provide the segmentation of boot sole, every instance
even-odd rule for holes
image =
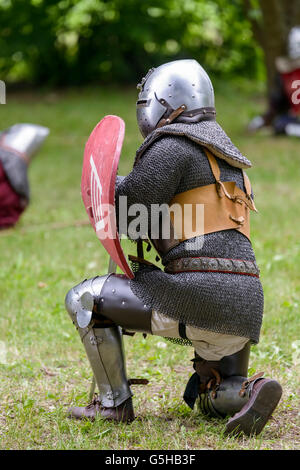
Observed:
[[[250,399],[244,409],[239,412],[228,421],[225,432],[228,434],[236,435],[242,432],[248,436],[257,435],[260,433],[266,424],[280,400],[282,393],[282,389],[279,383],[274,380],[269,380],[264,383],[253,398],[253,400]]]

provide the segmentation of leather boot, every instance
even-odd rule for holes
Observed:
[[[114,407],[107,408],[102,406],[99,398],[95,396],[91,403],[85,407],[74,407],[69,409],[69,413],[68,417],[76,419],[88,419],[94,421],[98,415],[104,419],[113,421],[117,422],[121,422],[129,424],[135,419],[132,401],[131,397],[118,406]]]
[[[282,395],[282,388],[278,382],[271,379],[263,378],[263,373],[259,373],[247,379],[249,351],[249,344],[243,350],[230,356],[225,357],[220,361],[207,361],[196,355],[194,362],[195,373],[190,380],[185,393],[185,400],[192,409],[195,402],[198,398],[198,406],[203,413],[214,417],[223,418],[227,416],[231,416],[226,425],[226,434],[236,435],[242,432],[248,436],[257,435],[261,432],[271,416]]]
[[[242,432],[248,436],[257,435],[261,432],[271,416],[277,405],[282,395],[282,386],[276,381],[271,379],[259,378],[252,386],[250,386],[249,399],[245,405],[233,417],[229,419],[226,425],[226,433],[229,434],[236,435]],[[241,394],[246,393],[245,388],[241,390]]]

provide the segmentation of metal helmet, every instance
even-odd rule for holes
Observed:
[[[31,158],[38,150],[49,133],[49,129],[45,127],[39,125],[31,124],[15,124],[0,134],[0,148],[3,148],[7,150],[10,150],[19,154],[28,162],[29,162]]]
[[[289,58],[293,60],[296,59],[300,58],[300,26],[294,26],[290,31],[288,37],[288,54]]]
[[[174,121],[187,123],[196,122],[203,120],[215,119],[214,96],[213,86],[209,77],[205,71],[196,60],[190,59],[171,61],[156,68],[152,68],[137,86],[140,91],[137,103],[137,119],[139,128],[144,138],[156,128],[170,123]]]

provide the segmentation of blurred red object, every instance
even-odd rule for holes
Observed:
[[[8,228],[14,226],[17,222],[20,216],[26,207],[26,203],[24,199],[17,194],[12,187],[3,169],[1,162],[0,163],[0,229]]]

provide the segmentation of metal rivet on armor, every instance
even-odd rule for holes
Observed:
[[[104,298],[101,298],[100,301],[103,302],[104,302]]]
[[[144,308],[148,308],[147,305],[144,305]]]
[[[112,293],[115,293],[117,291],[114,289],[112,289]]]
[[[126,303],[123,299],[122,304],[122,305],[126,305],[124,304]]]
[[[97,343],[97,341],[95,337],[93,336],[90,337],[90,342],[92,345],[96,345]]]

